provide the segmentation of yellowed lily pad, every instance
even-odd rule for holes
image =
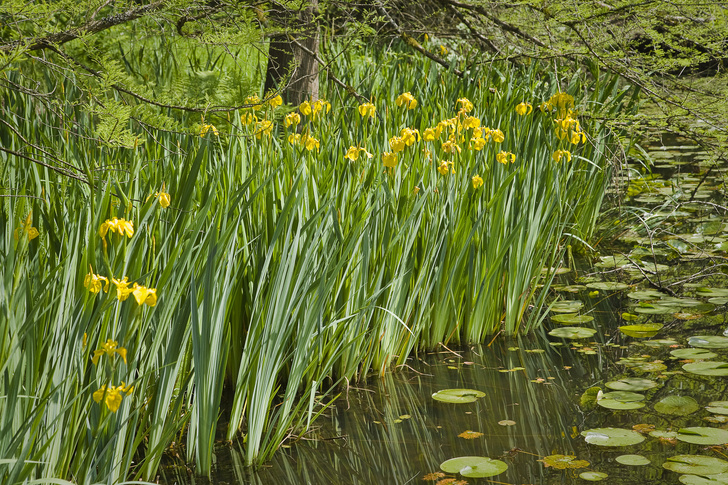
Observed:
[[[640,338],[647,338],[655,336],[663,327],[663,324],[651,323],[647,323],[643,324],[625,325],[619,327],[619,330],[626,335],[631,337]]]
[[[549,455],[538,461],[543,462],[545,467],[551,467],[555,469],[575,469],[588,467],[591,464],[585,460],[577,460],[575,456],[569,455],[556,454],[554,455]]]

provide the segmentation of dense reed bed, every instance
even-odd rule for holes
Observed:
[[[332,89],[323,100],[289,108],[270,95],[253,108],[201,121],[185,119],[191,133],[139,129],[134,148],[114,148],[82,134],[94,134],[95,115],[70,103],[50,109],[18,91],[4,91],[0,143],[27,158],[2,153],[2,290],[0,296],[0,476],[5,484],[51,477],[83,484],[154,478],[163,452],[173,441],[184,444],[188,459],[202,475],[210,471],[215,440],[240,438],[246,464],[263,463],[283,442],[302,430],[336,397],[337,384],[393,370],[417,349],[492,339],[496,333],[517,334],[538,327],[552,271],[541,271],[559,265],[568,242],[589,241],[609,177],[618,140],[600,121],[632,106],[631,93],[593,71],[589,81],[560,79],[536,65],[518,70],[505,64],[481,65],[462,79],[428,62],[389,52],[370,51],[362,55],[347,54],[339,61],[340,78],[372,98],[363,104]],[[226,417],[225,437],[218,428],[221,405]],[[73,82],[64,85],[66,99],[73,99]],[[57,159],[37,146],[53,146]]]

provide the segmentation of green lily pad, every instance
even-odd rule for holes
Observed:
[[[645,396],[642,394],[626,391],[613,391],[602,394],[602,399],[609,399],[621,401],[626,402],[636,402],[644,400]]]
[[[643,456],[631,454],[623,455],[618,456],[615,460],[619,463],[624,465],[635,466],[641,466],[650,464],[650,460]]]
[[[552,321],[563,324],[577,324],[586,323],[594,320],[594,317],[589,315],[581,315],[569,313],[565,314],[561,314],[552,316],[551,319]]]
[[[678,342],[672,339],[655,339],[653,340],[652,340],[641,342],[641,344],[646,345],[652,347],[658,347],[674,345],[678,344]]]
[[[468,403],[473,402],[480,398],[484,397],[485,393],[481,391],[470,389],[444,389],[432,394],[432,398],[438,401],[450,403]]]
[[[663,298],[667,296],[667,295],[656,290],[641,290],[627,293],[627,297],[631,299],[638,300],[658,300]]]
[[[579,327],[560,327],[562,328],[557,328],[550,331],[549,335],[557,337],[575,339],[588,338],[592,336],[596,333],[595,329]]]
[[[728,297],[715,297],[709,299],[708,302],[713,304],[716,305],[723,305],[728,304]]]
[[[587,284],[587,288],[600,290],[615,291],[629,289],[630,285],[620,282],[595,282]]]
[[[686,485],[728,485],[728,473],[724,473],[711,475],[700,476],[694,475],[681,475],[679,478],[680,482]]]
[[[728,289],[724,288],[701,287],[697,289],[696,294],[702,297],[728,297]]]
[[[705,409],[709,412],[715,414],[724,415],[728,415],[728,406],[724,405],[717,406],[713,403],[709,403],[709,404]]]
[[[583,431],[580,434],[584,436],[587,443],[602,446],[627,446],[640,443],[646,438],[636,431],[617,428],[597,428]]]
[[[608,477],[608,474],[602,472],[590,471],[582,472],[579,476],[581,479],[589,481],[600,481]]]
[[[624,401],[617,400],[611,399],[602,399],[597,401],[597,404],[602,407],[609,409],[618,410],[628,410],[639,409],[645,406],[644,402]]]
[[[728,430],[706,427],[689,427],[679,429],[678,432],[677,439],[684,442],[702,445],[720,445],[728,443]],[[721,473],[724,471],[728,471],[727,469],[717,473]]]
[[[619,327],[619,330],[626,335],[631,337],[640,338],[645,338],[652,337],[658,333],[665,325],[654,323],[646,323],[644,324],[625,325]]]
[[[612,390],[625,391],[644,391],[655,387],[659,384],[652,380],[644,378],[626,378],[615,381],[606,382],[605,386]]]
[[[669,314],[673,313],[676,309],[672,306],[664,305],[650,305],[638,306],[634,308],[634,312],[641,314],[661,315],[665,314]]]
[[[495,476],[507,470],[508,466],[505,462],[486,457],[472,456],[464,456],[447,460],[440,465],[441,470],[447,473],[458,473],[465,477],[472,478],[478,478]]]
[[[576,312],[581,309],[585,305],[582,301],[577,300],[564,300],[553,303],[550,307],[550,311],[557,313],[572,313]]]
[[[712,361],[702,361],[700,362],[688,363],[683,365],[682,368],[686,371],[694,374],[712,376],[728,376],[728,362]]]
[[[728,337],[720,336],[694,336],[689,338],[688,344],[694,347],[707,348],[728,348]]]
[[[654,410],[662,414],[665,414],[681,416],[685,416],[693,413],[699,409],[700,407],[696,400],[689,396],[668,396],[654,404]]]
[[[718,458],[699,455],[677,455],[668,458],[663,467],[672,471],[683,474],[706,475],[713,475],[728,472],[728,462]]]
[[[671,356],[681,359],[686,359],[705,360],[712,359],[718,355],[705,349],[695,348],[685,348],[683,349],[676,349],[670,352]]]

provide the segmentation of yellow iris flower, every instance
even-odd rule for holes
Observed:
[[[489,134],[492,138],[494,142],[498,143],[502,143],[504,140],[504,136],[503,132],[499,129],[494,129],[496,130],[490,130]]]
[[[248,107],[253,109],[257,111],[263,108],[262,103],[262,101],[258,95],[253,95],[246,97],[245,102],[245,103],[250,105],[252,105]]]
[[[251,113],[245,113],[241,115],[241,123],[244,125],[248,125],[253,123],[254,122],[258,121],[257,117]]]
[[[479,151],[483,149],[486,143],[485,139],[481,137],[472,137],[470,141],[470,147],[476,150],[477,151]]]
[[[405,92],[400,95],[396,98],[395,102],[399,107],[406,106],[410,110],[414,109],[417,105],[417,101],[410,92]]]
[[[438,172],[443,175],[447,175],[451,172],[452,174],[456,174],[455,173],[452,161],[441,161],[440,165],[437,168]]]
[[[563,159],[561,158],[566,158],[566,162],[570,162],[572,158],[570,151],[558,149],[560,150],[556,150],[553,154],[552,157],[555,162],[559,162]]]
[[[461,147],[457,144],[451,140],[449,140],[443,143],[442,144],[442,150],[446,153],[455,153],[453,152],[461,153]]]
[[[402,128],[400,135],[402,139],[407,146],[410,146],[415,143],[415,141],[419,140],[420,136],[419,130],[415,129],[407,128]]]
[[[466,98],[460,98],[456,101],[461,105],[461,111],[465,112],[466,113],[471,111],[475,108],[472,102]]]
[[[478,189],[479,187],[483,186],[484,182],[482,178],[478,175],[476,175],[472,177],[472,184],[474,189]]]
[[[134,282],[131,292],[138,304],[141,305],[145,303],[149,306],[155,306],[157,301],[157,296],[155,288],[148,288],[144,286],[141,286]]]
[[[117,290],[117,299],[120,301],[125,301],[132,292],[132,289],[128,287],[130,283],[128,282],[128,278],[124,277],[121,281],[115,278],[112,278],[112,283],[116,286]]]
[[[162,208],[168,208],[171,203],[171,198],[170,194],[165,191],[165,184],[163,181],[162,191],[154,193],[156,198],[157,198],[159,203]]]
[[[397,154],[392,152],[384,152],[382,155],[382,159],[384,166],[388,168],[392,168],[396,167],[398,160]]]
[[[123,359],[125,364],[127,363],[126,354],[127,356],[127,350],[122,347],[118,347],[118,342],[108,338],[106,342],[101,344],[101,348],[94,351],[92,359],[93,364],[97,366],[100,356],[105,354],[112,358],[114,354],[118,354]]]
[[[502,151],[496,155],[496,158],[499,163],[506,164],[510,161],[510,163],[515,163],[516,158],[514,153]]]
[[[122,235],[126,234],[130,238],[133,236],[134,232],[133,222],[122,219],[115,218],[107,220],[100,226],[99,231],[99,236],[105,239],[106,234],[110,231],[112,232],[116,232]]]
[[[471,128],[475,129],[480,127],[481,121],[479,118],[471,116],[467,116],[463,121],[463,127],[467,129]]]
[[[276,95],[268,100],[268,103],[270,107],[274,109],[277,107],[282,105],[283,103],[282,97],[280,95]]]
[[[401,137],[396,136],[391,138],[390,137],[389,144],[394,153],[401,152],[399,151],[405,150],[404,149],[406,145],[404,141]]]
[[[299,124],[301,122],[301,118],[299,114],[295,112],[290,112],[284,119],[284,126],[287,128],[291,126],[295,126]]]
[[[257,139],[261,139],[263,135],[272,135],[273,125],[272,121],[268,120],[261,120],[263,121],[256,122],[255,135]]]
[[[208,131],[212,130],[212,131],[215,136],[219,136],[219,133],[215,126],[211,124],[203,124],[200,130],[200,137],[204,137],[207,133]]]
[[[32,212],[30,212],[27,217],[25,221],[21,223],[21,227],[15,229],[14,234],[14,238],[16,241],[20,238],[21,231],[26,233],[29,241],[39,236],[39,232],[37,228],[32,227]]]
[[[88,289],[92,293],[97,294],[103,289],[104,292],[108,292],[109,284],[109,280],[105,277],[100,275],[94,274],[91,265],[90,268],[90,273],[87,274],[84,280],[84,287]]]
[[[371,103],[364,103],[358,107],[358,110],[360,114],[363,118],[369,117],[373,118],[375,117],[376,107]]]
[[[532,105],[530,103],[522,102],[516,106],[515,110],[517,114],[522,116],[531,113],[533,109]]]
[[[127,395],[133,392],[133,386],[128,386],[122,381],[121,386],[102,386],[101,388],[94,392],[92,396],[95,402],[100,403],[103,398],[106,405],[110,411],[115,413],[119,408],[123,400],[122,392]]]
[[[356,161],[361,153],[362,151],[369,159],[373,158],[373,154],[369,153],[366,149],[358,147],[352,146],[347,150],[345,157],[346,158],[352,161]]]

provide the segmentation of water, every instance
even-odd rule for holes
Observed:
[[[667,432],[686,427],[724,428],[721,418],[705,409],[709,402],[727,400],[726,378],[698,375],[683,371],[684,360],[669,354],[676,348],[687,348],[690,335],[723,335],[726,302],[700,291],[707,286],[728,286],[718,266],[707,278],[689,279],[724,255],[717,247],[726,242],[723,221],[715,206],[686,203],[688,198],[722,204],[722,170],[714,168],[707,178],[699,174],[704,156],[683,140],[662,140],[673,148],[651,147],[652,155],[670,151],[673,164],[659,164],[656,172],[666,177],[632,185],[631,202],[645,208],[638,219],[626,228],[618,244],[629,259],[612,260],[586,274],[584,269],[561,276],[558,298],[584,302],[578,313],[596,318],[579,326],[597,330],[592,338],[570,340],[548,335],[549,330],[563,326],[547,319],[545,327],[534,335],[513,339],[498,337],[491,344],[459,348],[445,348],[411,357],[397,372],[343,389],[335,405],[325,410],[308,434],[289,440],[269,464],[255,471],[244,467],[239,443],[218,446],[213,484],[384,484],[437,483],[422,479],[440,470],[440,463],[458,456],[481,456],[504,461],[509,469],[493,478],[465,478],[451,474],[447,476],[470,483],[549,484],[585,483],[579,474],[591,471],[609,474],[603,483],[636,484],[652,483],[677,484],[681,475],[662,467],[668,458],[681,454],[728,458],[725,446],[712,447],[646,435],[640,444],[610,447],[588,444],[581,433],[594,428],[614,427],[630,430],[637,425],[650,425]],[[633,410],[611,410],[595,404],[596,389],[590,399],[581,397],[592,386],[608,393],[607,382],[626,377],[645,377],[658,385],[643,392],[645,407]],[[466,404],[442,403],[431,398],[438,390],[455,388],[476,389],[486,396]],[[185,484],[201,482],[172,458],[160,471],[160,482]],[[700,407],[687,415],[669,414],[654,405],[669,396],[691,397]],[[627,291],[654,289],[655,284],[682,298],[673,307],[661,308],[665,300],[627,298]],[[653,337],[633,338],[620,331],[619,326],[633,323],[623,313],[634,315],[637,323],[657,323],[665,326]],[[558,469],[543,462],[546,456],[559,454],[590,462],[579,469]],[[630,290],[611,291],[565,285],[608,280],[631,283]],[[638,454],[650,461],[646,466],[622,465],[615,460],[623,454]],[[630,260],[642,262],[643,269],[616,269]],[[725,349],[708,349],[718,354],[713,360],[728,360]],[[458,436],[467,431],[483,434],[469,439]]]

